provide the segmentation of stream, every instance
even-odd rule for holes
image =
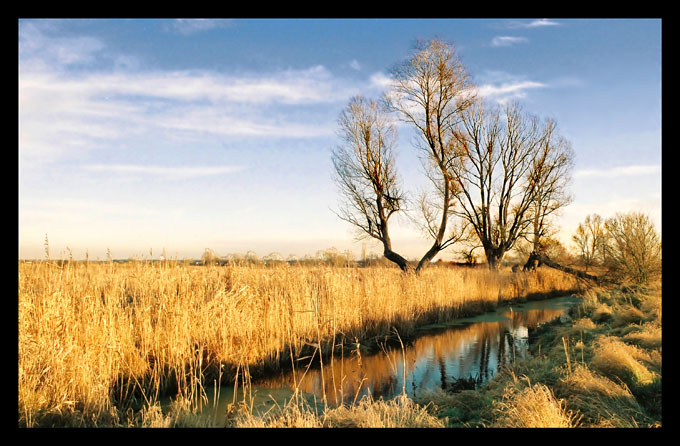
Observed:
[[[370,395],[375,399],[382,397],[388,399],[405,392],[412,397],[440,388],[449,391],[476,388],[493,378],[499,367],[514,360],[528,357],[532,331],[539,326],[564,316],[569,308],[581,302],[577,297],[565,296],[557,298],[500,306],[495,311],[468,318],[420,327],[416,337],[402,346],[393,342],[383,345],[379,352],[369,355],[353,352],[324,360],[323,369],[317,366],[306,369],[307,361],[300,361],[294,372],[287,371],[252,382],[253,410],[265,410],[276,405],[282,406],[292,397],[295,386],[312,405],[323,407],[325,394],[327,405],[357,402],[363,395]],[[234,402],[234,387],[222,385],[219,389],[208,387],[206,393],[210,401],[202,406],[201,415],[217,417],[223,416],[228,405]],[[243,400],[242,389],[238,388],[236,401]],[[161,402],[166,408],[170,398]]]

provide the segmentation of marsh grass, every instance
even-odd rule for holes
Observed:
[[[577,427],[581,417],[578,413],[567,409],[565,400],[556,398],[551,389],[544,384],[531,384],[530,378],[524,377],[522,385],[516,384],[506,388],[502,401],[497,403],[495,408],[498,418],[497,423],[499,427],[530,428],[542,427],[563,428]]]
[[[24,426],[76,425],[80,426],[123,425],[139,422],[137,415],[143,410],[150,411],[146,421],[150,425],[159,396],[172,394],[195,410],[211,402],[206,386],[215,382],[248,385],[253,376],[294,363],[295,358],[313,355],[326,361],[338,344],[348,346],[357,340],[366,345],[374,337],[387,335],[396,328],[403,338],[413,335],[417,326],[494,309],[500,301],[570,293],[579,287],[575,281],[558,271],[544,270],[529,274],[430,268],[415,277],[390,267],[350,268],[318,266],[213,266],[195,267],[177,262],[154,263],[139,261],[122,264],[111,261],[104,263],[45,262],[19,263],[18,333],[19,337],[19,425]]]
[[[594,427],[639,427],[643,423],[650,423],[650,419],[644,415],[644,411],[626,385],[620,382],[616,382],[595,372],[583,365],[577,365],[574,371],[562,379],[560,389],[561,393],[569,395],[568,407],[588,418]]]
[[[599,341],[597,346],[594,352],[594,356],[591,362],[592,367],[606,374],[615,376],[624,382],[629,386],[635,388],[651,384],[655,380],[658,375],[646,367],[646,364],[652,364],[655,362],[651,354],[646,351],[635,346],[626,344],[617,338],[608,337],[603,337]]]
[[[379,399],[375,400],[369,396],[364,396],[357,403],[328,408],[322,411],[303,400],[291,400],[282,407],[277,405],[271,410],[263,414],[251,414],[239,415],[233,422],[233,427],[297,427],[354,428],[394,428],[445,427],[445,422],[430,413],[428,405],[421,406],[403,394],[390,400]]]

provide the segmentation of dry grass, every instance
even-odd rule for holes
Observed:
[[[596,370],[604,374],[617,377],[630,386],[636,387],[650,384],[659,376],[647,368],[644,363],[655,363],[657,359],[648,352],[635,346],[629,345],[614,337],[602,337],[599,340],[590,364]]]
[[[573,372],[564,377],[561,381],[560,386],[562,392],[569,395],[568,402],[568,407],[584,415],[591,427],[641,427],[637,420],[647,418],[642,415],[644,411],[625,384],[615,382],[591,370],[583,365],[578,365]]]
[[[429,413],[427,406],[420,406],[404,395],[391,400],[374,400],[367,396],[356,403],[349,406],[345,405],[333,408],[328,408],[324,411],[318,410],[303,400],[291,400],[282,408],[278,406],[264,414],[253,414],[245,411],[235,417],[234,427],[297,427],[356,428],[410,428],[423,427],[430,428],[445,427],[444,421]]]
[[[386,401],[380,400],[374,401],[370,398],[364,398],[357,404],[350,407],[341,406],[326,412],[324,424],[328,427],[359,427],[382,428],[417,427],[433,428],[438,427],[445,427],[444,422],[428,412],[428,406],[420,406],[404,395],[402,395],[392,400]]]
[[[566,428],[578,426],[579,420],[578,414],[566,409],[566,402],[555,397],[551,389],[542,384],[532,384],[528,378],[524,378],[527,386],[508,386],[503,396],[503,400],[496,405],[498,417],[497,427],[530,428],[540,428],[549,427]]]
[[[333,339],[350,342],[388,333],[394,325],[404,337],[413,332],[418,325],[494,308],[500,299],[511,299],[535,294],[572,291],[578,284],[560,272],[549,270],[528,274],[495,273],[484,270],[427,269],[419,276],[405,275],[395,268],[345,268],[316,266],[271,268],[242,266],[218,267],[193,267],[176,263],[168,265],[141,262],[94,264],[19,263],[19,421],[22,426],[62,425],[68,422],[78,425],[124,425],[126,409],[151,408],[161,393],[174,393],[196,406],[207,402],[204,384],[245,375],[264,366],[273,366],[317,345],[327,353]]]
[[[630,332],[624,335],[623,338],[626,342],[631,343],[646,349],[660,350],[662,346],[662,330],[661,325],[657,322],[649,322],[639,327],[639,329]]]

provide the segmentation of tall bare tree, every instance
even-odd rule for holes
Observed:
[[[386,97],[386,105],[404,121],[415,128],[419,137],[417,143],[425,173],[433,186],[433,193],[424,193],[419,200],[419,206],[422,216],[422,226],[432,239],[432,245],[418,263],[417,270],[422,269],[442,250],[459,240],[462,236],[462,229],[449,224],[458,188],[450,174],[450,167],[460,155],[455,144],[452,131],[460,120],[460,115],[475,99],[469,78],[463,65],[459,60],[451,44],[436,39],[429,41],[418,41],[413,55],[392,70],[392,86]]]
[[[535,184],[536,194],[529,211],[532,216],[532,227],[530,233],[533,252],[539,252],[546,248],[544,241],[548,242],[549,238],[558,231],[552,219],[564,207],[571,203],[572,197],[568,189],[571,179],[571,171],[573,167],[574,154],[570,144],[567,140],[556,134],[556,123],[552,120],[548,120],[545,126],[543,139],[535,156],[530,180]]]
[[[459,205],[455,213],[473,227],[483,249],[490,269],[498,269],[505,253],[511,249],[519,238],[527,238],[537,219],[541,222],[560,205],[556,185],[563,184],[569,165],[558,152],[564,145],[551,143],[554,127],[553,123],[542,125],[537,118],[523,112],[516,103],[510,103],[501,109],[478,102],[464,112],[461,124],[454,132],[456,144],[463,156],[451,165],[450,176],[457,183],[460,193],[456,195]]]
[[[404,272],[411,269],[406,259],[393,250],[389,230],[389,220],[394,214],[404,210],[405,195],[401,188],[396,170],[393,149],[396,137],[395,126],[377,102],[356,95],[339,117],[340,135],[345,143],[333,150],[332,159],[335,170],[335,178],[343,197],[343,202],[337,216],[355,226],[358,238],[372,237],[383,244],[384,257],[397,264]]]
[[[537,118],[525,114],[513,103],[502,110],[489,108],[475,97],[474,89],[462,64],[458,59],[453,46],[439,40],[417,42],[415,54],[392,70],[392,83],[384,102],[388,110],[415,129],[425,174],[432,184],[432,192],[422,194],[418,201],[422,226],[433,242],[415,269],[420,272],[439,252],[473,233],[484,250],[490,269],[498,269],[504,255],[520,237],[528,238],[533,223],[534,241],[546,234],[548,217],[568,201],[565,191],[571,159],[568,143],[554,135],[554,122],[542,125]],[[370,236],[382,242],[385,256],[406,271],[410,269],[406,260],[392,249],[388,223],[392,214],[405,210],[405,195],[398,184],[392,151],[394,129],[375,102],[354,98],[340,117],[341,134],[346,144],[333,153],[337,181],[345,198],[345,205],[338,216],[354,225],[362,236]],[[459,217],[459,225],[453,224],[452,217]]]

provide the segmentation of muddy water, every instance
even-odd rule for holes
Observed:
[[[252,383],[252,392],[255,396],[255,408],[266,408],[290,398],[296,386],[310,401],[322,406],[325,394],[327,404],[349,403],[366,395],[389,398],[405,392],[412,397],[434,389],[456,390],[478,386],[493,378],[500,366],[529,355],[530,330],[564,315],[569,307],[578,303],[579,299],[567,296],[559,298],[500,307],[494,312],[441,324],[427,326],[420,329],[421,334],[402,348],[384,346],[379,353],[371,355],[353,353],[327,360],[322,369],[315,367],[306,371],[302,360],[295,374],[285,373]],[[208,416],[219,417],[234,400],[233,388],[221,386],[219,399],[213,398],[216,389],[206,389],[211,400],[202,412]],[[243,399],[239,391],[236,398]]]

